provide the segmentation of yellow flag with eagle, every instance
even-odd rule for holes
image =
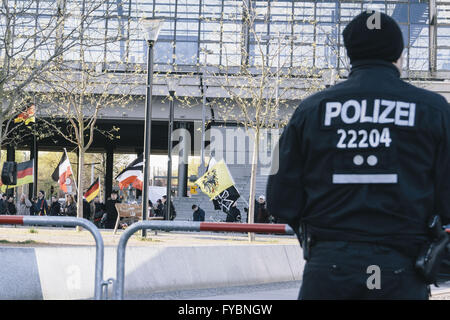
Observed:
[[[204,192],[211,199],[213,199],[225,190],[234,185],[234,182],[224,161],[222,159],[204,173],[205,174],[194,183],[199,186],[202,192]]]

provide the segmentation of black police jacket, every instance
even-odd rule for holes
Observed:
[[[448,102],[441,95],[415,87],[400,79],[400,73],[393,64],[376,60],[355,62],[347,80],[309,97],[299,105],[280,137],[278,162],[275,151],[272,165],[273,175],[269,176],[266,195],[268,208],[272,215],[288,221],[294,228],[301,221],[305,223],[313,235],[319,239],[375,242],[416,248],[427,239],[426,220],[433,214],[440,214],[444,224],[450,222],[450,112]]]

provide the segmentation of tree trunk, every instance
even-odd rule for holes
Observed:
[[[83,218],[83,178],[84,158],[85,156],[83,148],[79,147],[78,158],[78,170],[77,189],[78,187],[77,194],[77,218]],[[76,231],[81,231],[82,229],[81,227],[77,227]]]
[[[258,127],[255,131],[255,137],[253,154],[252,159],[251,172],[250,185],[249,204],[248,219],[248,223],[254,223],[255,206],[256,180],[256,176],[259,156],[259,144],[260,132]],[[249,240],[250,242],[255,240],[255,233],[248,233]]]
[[[85,157],[83,149],[79,149],[78,161],[79,165],[78,173],[77,186],[78,184],[77,199],[77,217],[82,219],[83,215],[83,188],[82,190],[83,184],[83,179],[84,157]]]

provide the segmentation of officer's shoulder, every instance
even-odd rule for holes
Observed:
[[[409,95],[414,98],[415,101],[430,107],[445,111],[450,111],[449,104],[445,97],[438,93],[422,88],[416,86],[403,80],[402,82],[405,88],[409,91]]]

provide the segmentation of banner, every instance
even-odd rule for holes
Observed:
[[[127,166],[116,178],[117,181],[119,181],[119,188],[122,190],[127,187],[131,184],[136,189],[142,190],[143,184],[143,155],[141,155]]]
[[[220,194],[225,190],[234,185],[234,182],[229,172],[228,168],[223,160],[221,160],[213,165],[205,174],[194,183],[199,186],[202,191],[212,200]]]
[[[62,190],[66,193],[72,191],[69,191],[67,186],[71,184],[69,177],[73,174],[70,163],[69,159],[67,156],[66,152],[64,152],[57,167],[55,169],[52,175],[52,179],[56,182],[58,182],[61,190]]]
[[[97,178],[94,182],[88,189],[85,193],[84,196],[87,201],[87,202],[91,202],[99,193],[100,187],[99,178]]]
[[[32,183],[34,182],[34,169],[33,160],[32,160],[20,163],[17,164],[17,184],[8,186],[2,184],[1,179],[0,180],[0,188],[1,192],[5,192],[7,188],[14,188],[21,185]]]
[[[233,204],[235,203],[240,196],[240,195],[237,189],[233,186],[232,186],[225,190],[215,198],[214,197],[213,202],[215,210],[222,208],[223,212],[228,212]]]

